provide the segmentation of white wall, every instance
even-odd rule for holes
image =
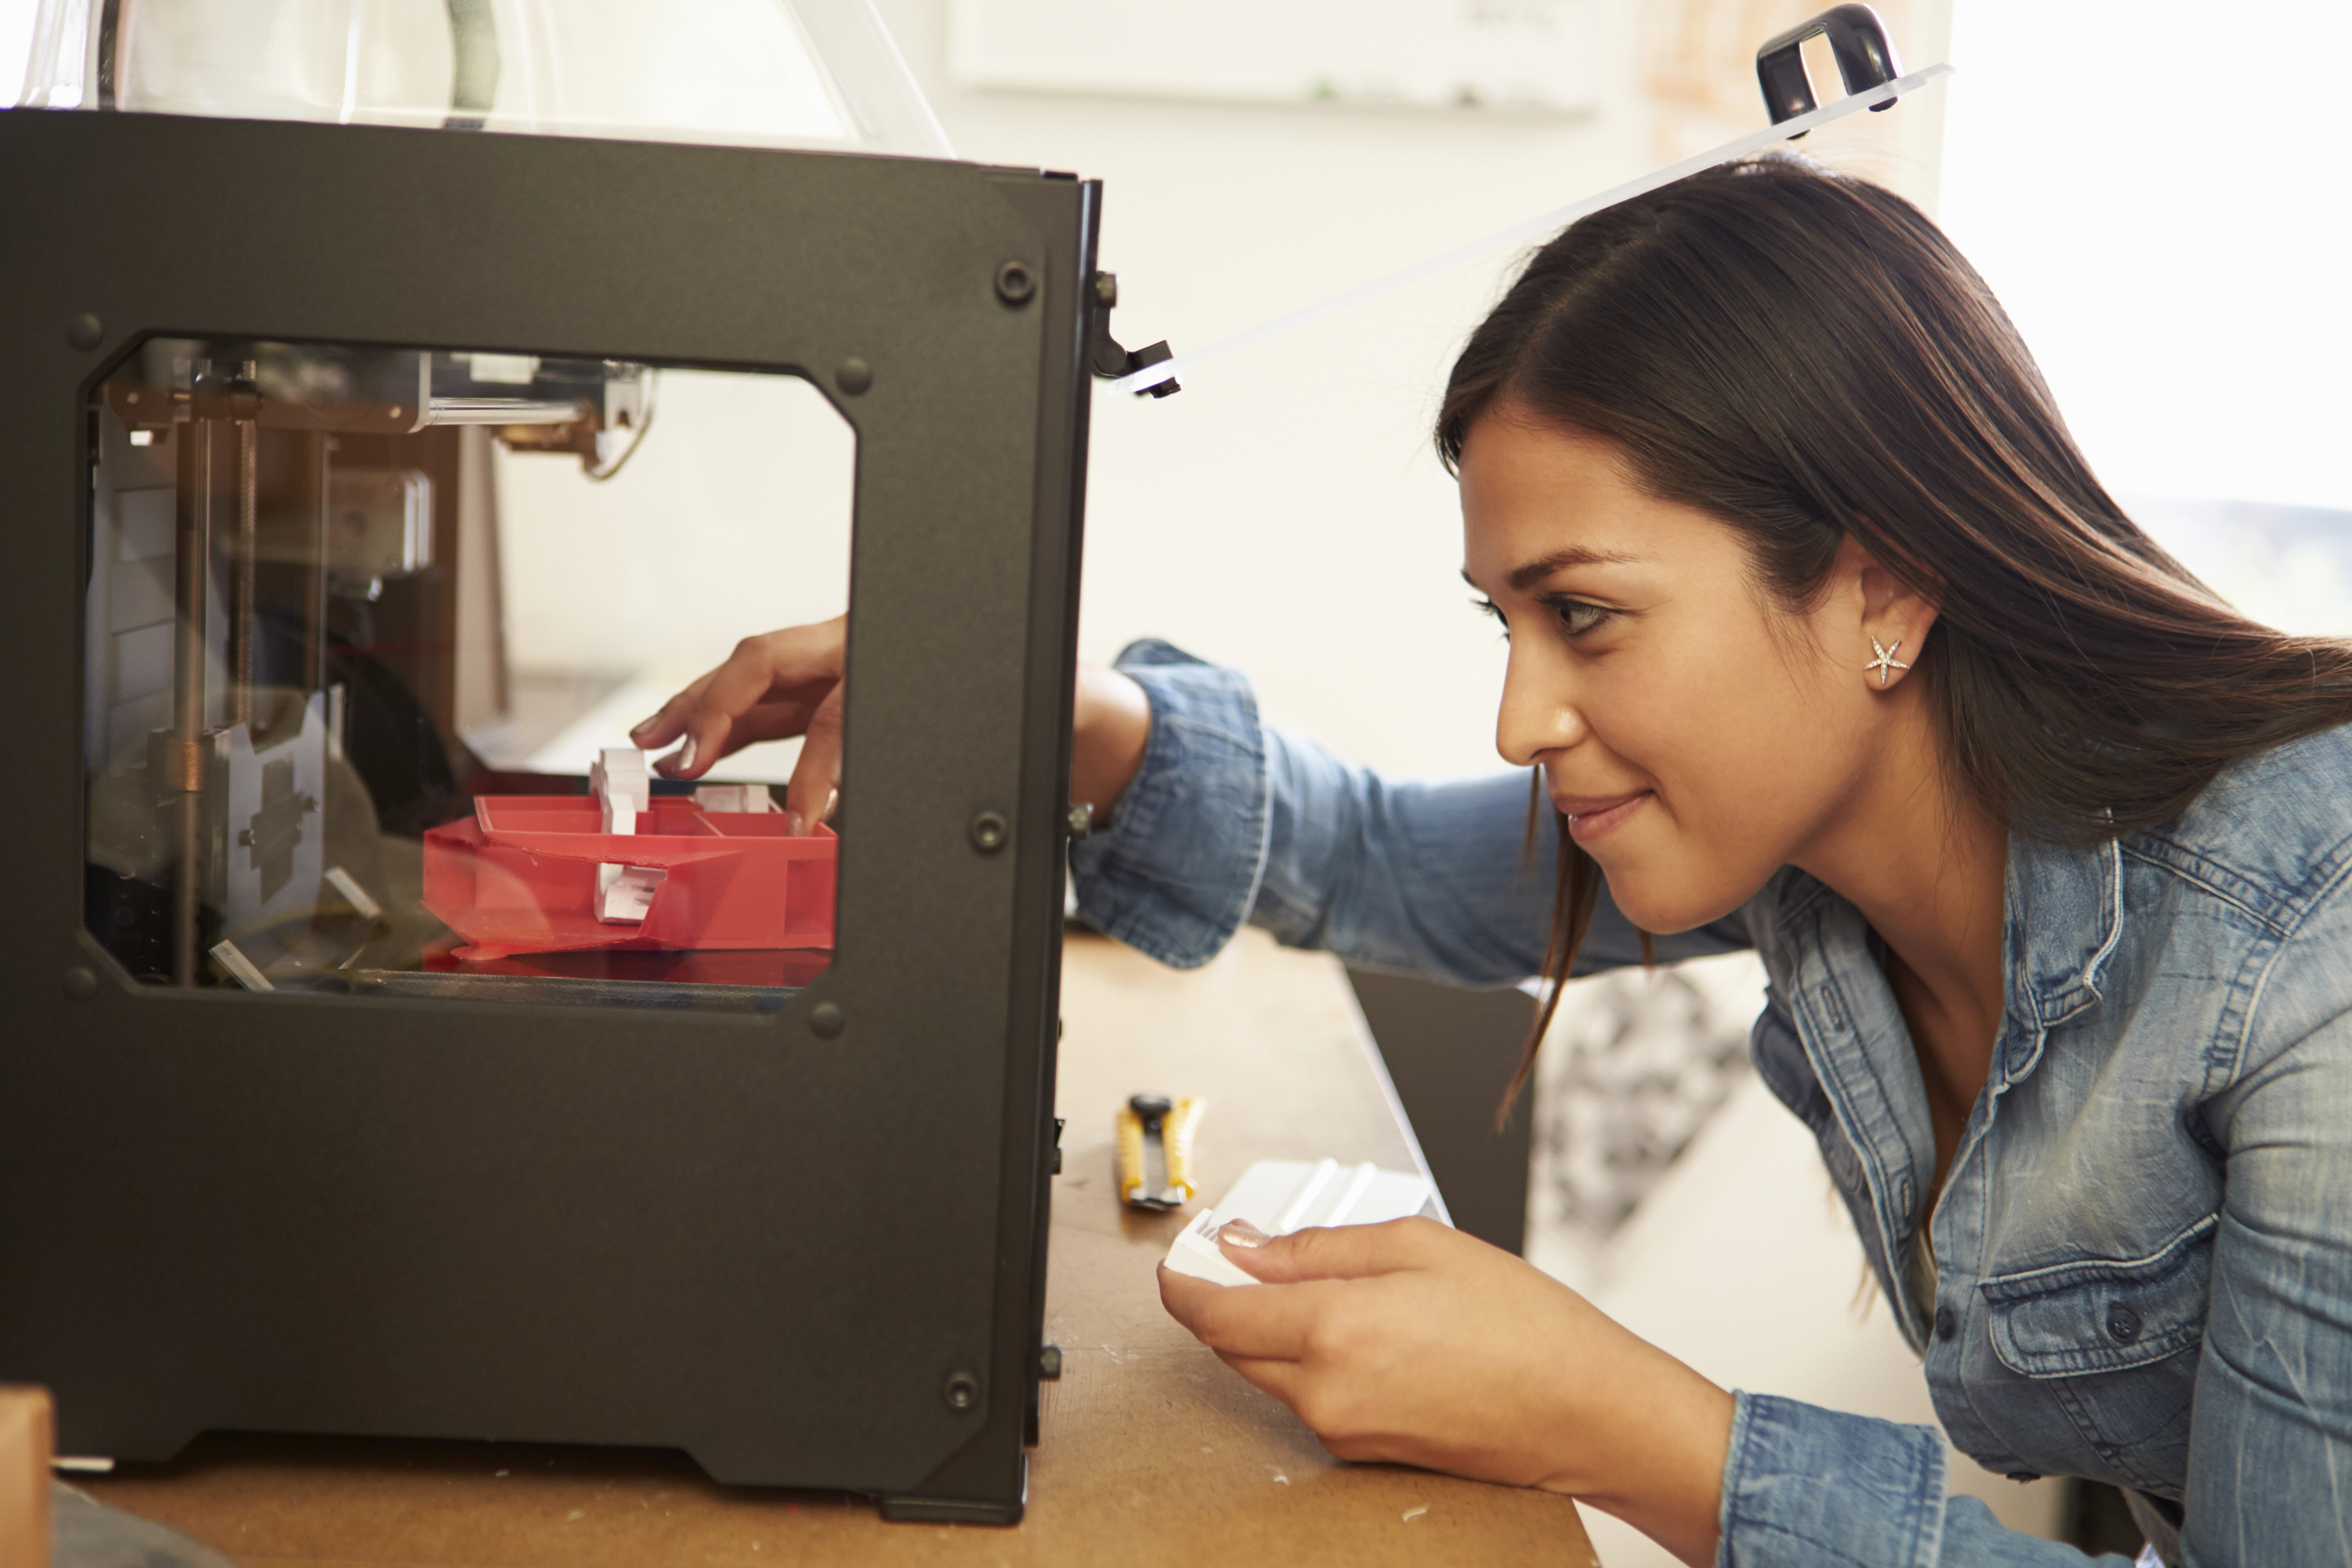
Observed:
[[[2183,0],[1957,0],[1941,219],[2007,307],[2038,359],[2077,437],[2111,489],[2133,494],[2245,500],[2352,510],[2352,185],[2343,163],[2352,102],[2333,79],[2352,49],[2352,7],[2338,0],[2283,0],[2243,14]]]
[[[0,0],[0,106],[14,105],[18,100],[27,67],[32,34],[39,0]]]
[[[521,671],[664,672],[684,679],[723,658],[744,633],[839,614],[847,603],[854,435],[813,386],[792,376],[665,371],[656,383],[654,423],[619,472],[605,483],[589,483],[570,454],[497,453],[504,595],[509,663]]]
[[[1081,651],[1106,660],[1131,637],[1152,633],[1251,671],[1271,715],[1307,729],[1355,758],[1410,771],[1449,771],[1492,764],[1492,697],[1500,686],[1499,646],[1490,626],[1465,607],[1454,488],[1428,450],[1427,428],[1451,354],[1492,296],[1499,272],[1492,265],[1419,288],[1213,367],[1162,401],[1097,393],[1091,463]],[[1561,122],[1334,108],[1281,108],[959,91],[946,82],[942,0],[883,0],[882,7],[962,157],[1071,170],[1107,182],[1102,263],[1121,279],[1115,329],[1130,347],[1165,337],[1181,353],[1623,176],[1634,154],[1622,113]],[[1631,49],[1612,5],[1604,47],[1622,59]],[[1630,94],[1630,66],[1602,73],[1615,103]]]
[[[1250,671],[1271,718],[1308,731],[1352,759],[1414,773],[1496,767],[1492,738],[1502,647],[1462,585],[1456,493],[1429,448],[1429,426],[1453,354],[1497,292],[1512,259],[1502,256],[1212,366],[1165,401],[1097,394],[1081,651],[1106,659],[1130,637],[1154,633]],[[1107,181],[1102,263],[1121,278],[1116,329],[1129,346],[1166,337],[1181,353],[1653,167],[1654,117],[1641,90],[1642,16],[1628,0],[1601,5],[1601,108],[1590,119],[1562,121],[1344,108],[1276,108],[956,90],[945,79],[944,0],[879,0],[961,156],[1071,170]],[[1906,110],[1859,117],[1813,138],[1819,147],[1885,137]],[[1762,122],[1751,88],[1745,125]]]

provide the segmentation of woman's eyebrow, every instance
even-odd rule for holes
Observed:
[[[1612,552],[1597,551],[1579,546],[1556,551],[1515,568],[1508,575],[1509,587],[1522,592],[1559,571],[1577,566],[1635,563],[1645,558]],[[1465,581],[1476,587],[1466,568],[1462,573]]]

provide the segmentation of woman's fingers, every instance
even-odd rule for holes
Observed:
[[[804,835],[828,817],[838,792],[842,747],[842,718],[845,687],[837,682],[809,715],[804,725],[804,742],[788,785],[786,800],[787,831],[795,837]]]
[[[1297,1402],[1311,1374],[1296,1361],[1273,1358],[1255,1358],[1224,1352],[1216,1352],[1220,1360],[1253,1384],[1296,1409]]]
[[[1217,1352],[1254,1359],[1299,1361],[1316,1348],[1318,1336],[1328,1338],[1340,1305],[1338,1296],[1348,1287],[1339,1281],[1313,1281],[1276,1288],[1225,1287],[1165,1269],[1159,1272],[1164,1306],[1195,1336]]]
[[[746,718],[766,704],[777,707],[773,718],[813,717],[824,696],[839,685],[845,655],[845,617],[743,639],[726,661],[672,699],[653,717],[632,731],[632,742],[650,751],[678,741],[678,751],[656,763],[656,771],[670,778],[698,778],[720,758],[756,740],[782,738]]]
[[[706,674],[669,699],[654,716],[643,721],[629,732],[631,742],[642,750],[651,752],[670,744],[684,733],[688,718],[699,701],[701,694],[715,674],[715,670]]]
[[[1461,1236],[1433,1220],[1415,1217],[1381,1224],[1307,1228],[1283,1236],[1267,1237],[1255,1247],[1225,1239],[1223,1250],[1230,1260],[1263,1283],[1276,1284],[1325,1279],[1348,1279],[1429,1267]]]

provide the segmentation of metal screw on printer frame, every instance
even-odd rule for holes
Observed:
[[[1001,299],[1009,305],[1018,306],[1024,304],[1034,294],[1036,279],[1025,263],[1016,260],[1008,260],[1000,267],[995,276],[995,289]]]
[[[943,1397],[950,1407],[957,1411],[966,1411],[974,1407],[978,1402],[980,1390],[978,1379],[969,1372],[959,1371],[950,1375],[943,1388]]]
[[[993,852],[1003,847],[1009,837],[1009,825],[1003,816],[992,811],[983,811],[973,817],[970,828],[970,836],[974,846],[984,853]]]

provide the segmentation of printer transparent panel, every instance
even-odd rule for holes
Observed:
[[[738,751],[691,785],[665,778],[628,731],[747,635],[845,612],[855,437],[814,388],[797,378],[508,353],[152,339],[99,388],[83,658],[87,928],[130,975],[155,986],[761,1011],[774,1008],[831,960],[837,842],[828,824],[794,835],[781,806],[794,742]]]

